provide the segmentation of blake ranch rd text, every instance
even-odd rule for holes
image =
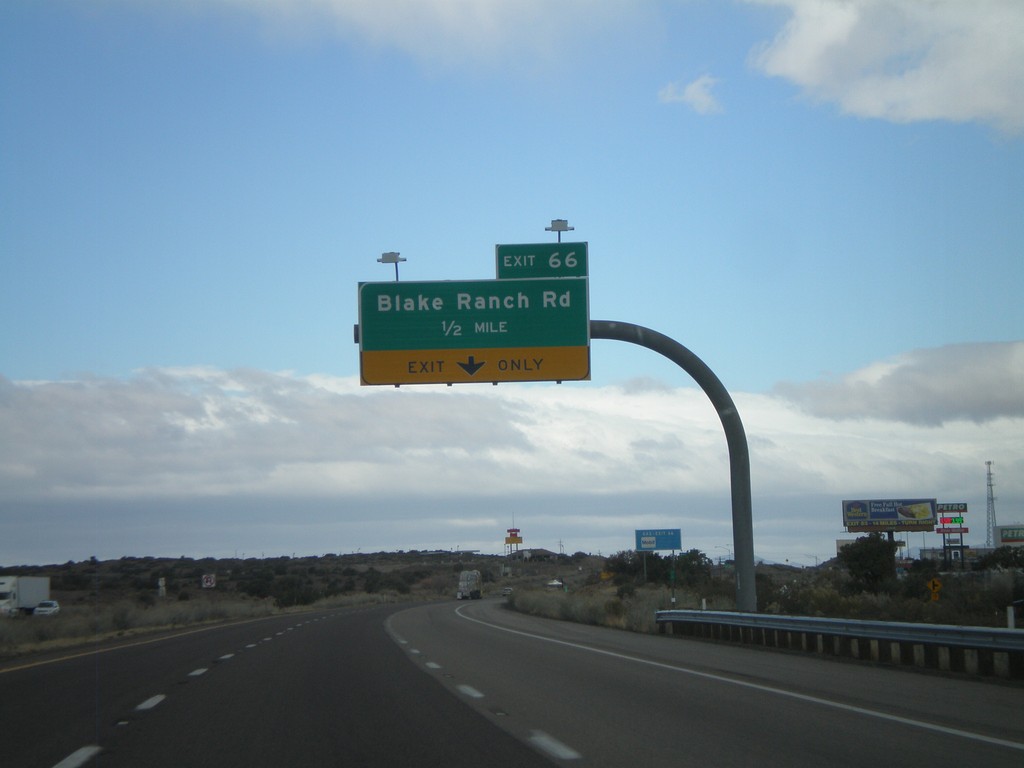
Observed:
[[[515,295],[507,294],[503,295],[497,294],[484,295],[458,291],[455,296],[455,310],[465,311],[530,309],[530,296],[522,292]],[[415,297],[398,295],[377,295],[377,309],[378,313],[395,312],[440,312],[445,310],[445,301],[443,297],[426,295],[419,293]],[[571,292],[567,291],[561,294],[552,290],[544,290],[541,295],[541,308],[571,308]]]

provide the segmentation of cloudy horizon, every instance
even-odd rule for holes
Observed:
[[[522,528],[526,546],[607,554],[631,547],[634,528],[681,527],[685,544],[719,556],[732,549],[728,454],[721,425],[709,401],[697,386],[640,378],[605,384],[368,388],[354,378],[205,368],[142,370],[126,378],[85,377],[60,382],[0,382],[0,432],[8,437],[0,451],[0,484],[9,533],[0,544],[0,563],[20,564],[128,556],[231,556],[235,553],[309,554],[408,549],[475,549],[498,555],[506,527]],[[774,561],[825,560],[843,533],[840,502],[849,498],[931,498],[969,502],[970,542],[984,544],[985,461],[992,461],[999,484],[999,521],[1019,522],[1024,505],[1022,431],[1024,420],[1024,342],[921,349],[834,380],[779,386],[773,393],[732,393],[746,430],[750,451],[756,555]],[[54,523],[44,540],[34,540],[28,521],[37,518],[83,522],[87,536],[63,537]],[[963,399],[965,377],[986,411]],[[907,412],[895,410],[903,391]]]

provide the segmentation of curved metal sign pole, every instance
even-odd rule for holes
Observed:
[[[724,427],[730,458],[733,533],[736,581],[736,603],[738,611],[753,612],[757,610],[752,524],[752,511],[749,451],[742,422],[730,395],[713,371],[687,348],[661,333],[634,324],[608,321],[590,320],[590,338],[612,339],[638,344],[661,354],[679,365],[699,384],[714,406]]]

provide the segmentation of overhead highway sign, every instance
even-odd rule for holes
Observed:
[[[362,383],[370,385],[484,382],[581,380],[590,378],[588,293],[586,277],[565,278],[416,282],[361,283],[359,287],[359,340]]]

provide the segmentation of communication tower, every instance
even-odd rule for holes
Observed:
[[[995,529],[997,525],[995,507],[994,486],[992,472],[992,461],[986,461],[987,473],[987,492],[986,547],[991,549],[994,545],[994,539]]]

